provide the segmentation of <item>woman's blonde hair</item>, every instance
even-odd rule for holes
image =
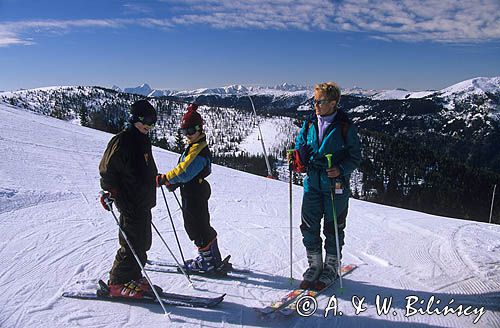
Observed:
[[[332,82],[323,82],[325,83],[320,83],[315,85],[315,91],[317,91],[325,93],[328,99],[331,100],[336,100],[337,104],[339,102],[341,94],[340,88],[336,83]]]

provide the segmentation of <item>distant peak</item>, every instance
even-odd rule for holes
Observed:
[[[310,89],[310,87],[303,86],[292,84],[290,84],[286,82],[279,84],[268,88],[272,89],[284,91],[301,91]]]
[[[123,91],[123,92],[128,93],[138,94],[146,96],[150,94],[153,91],[150,86],[146,83],[143,84],[137,87],[128,88],[124,88]]]

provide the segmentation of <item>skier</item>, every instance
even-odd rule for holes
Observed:
[[[210,223],[208,204],[211,192],[210,184],[204,179],[211,173],[211,154],[206,141],[206,136],[203,129],[203,121],[201,116],[197,111],[198,105],[190,104],[182,119],[180,131],[185,137],[188,144],[181,156],[176,167],[165,174],[158,174],[157,179],[157,188],[165,184],[169,191],[173,191],[180,186],[182,201],[182,209],[185,229],[190,239],[194,242],[198,249],[198,256],[194,259],[186,261],[186,270],[201,273],[213,273],[222,263],[217,241],[217,233]]]
[[[154,128],[157,118],[155,108],[146,100],[138,100],[131,105],[130,115],[127,126],[110,140],[99,165],[99,170],[101,177],[100,182],[102,189],[106,191],[100,198],[101,203],[105,209],[109,211],[108,204],[114,202],[120,214],[120,224],[132,245],[143,265],[146,265],[147,256],[146,252],[150,249],[152,241],[151,226],[151,210],[156,204],[156,197],[155,178],[157,174],[157,168],[152,153],[148,132]],[[125,240],[119,232],[119,247],[110,274],[108,285],[111,297],[143,298],[144,292],[151,292],[151,288],[146,279],[142,275],[141,270]]]
[[[316,116],[304,123],[296,139],[296,143],[292,159],[292,168],[297,172],[308,173],[303,182],[304,190],[301,214],[301,230],[309,266],[303,275],[303,279],[299,288],[320,290],[333,283],[338,277],[339,255],[344,242],[344,232],[348,207],[350,174],[359,166],[361,159],[360,143],[356,128],[348,118],[345,112],[337,108],[341,95],[339,86],[332,82],[316,84],[314,91],[314,106]],[[331,193],[334,193],[334,204],[337,214],[339,249],[337,250],[336,244]],[[326,252],[324,263],[322,253],[322,239],[320,235],[320,224],[324,216],[323,232],[326,238],[324,247]],[[333,154],[332,167],[328,169],[327,154]]]

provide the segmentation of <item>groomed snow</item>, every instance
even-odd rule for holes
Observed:
[[[101,278],[106,279],[117,248],[117,229],[110,214],[102,209],[97,199],[99,188],[98,163],[111,135],[0,104],[0,221],[2,225],[0,241],[0,327],[333,327],[471,327],[477,315],[415,315],[405,318],[406,298],[415,294],[426,303],[433,297],[440,300],[439,309],[449,304],[456,308],[458,304],[485,311],[475,327],[500,327],[500,226],[451,219],[359,201],[351,200],[343,262],[357,264],[359,268],[344,279],[344,294],[335,287],[319,298],[319,311],[310,318],[260,318],[252,308],[264,306],[290,289],[288,184],[216,166],[208,179],[212,186],[212,196],[209,203],[213,226],[218,230],[222,255],[231,254],[235,266],[254,270],[245,281],[195,279],[196,291],[192,290],[181,275],[150,273],[153,281],[167,291],[188,294],[216,295],[227,292],[226,300],[216,309],[169,308],[173,322],[167,320],[158,304],[138,305],[61,298],[62,291],[82,288],[77,282]],[[307,264],[299,227],[302,187],[293,188],[293,277],[299,279]],[[175,251],[175,240],[160,190],[158,204],[153,210],[154,222]],[[181,214],[170,192],[167,197],[185,255],[191,257],[195,252],[183,229]],[[172,168],[178,159],[176,154],[155,148],[154,155],[161,172]],[[389,315],[376,315],[376,294],[394,299]],[[323,317],[328,298],[336,294],[343,315]],[[171,259],[158,237],[154,236],[150,258]],[[365,298],[366,311],[356,315],[351,302],[353,295]]]

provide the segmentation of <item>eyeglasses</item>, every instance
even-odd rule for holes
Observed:
[[[157,120],[157,117],[155,116],[142,116],[138,117],[139,121],[144,125],[153,128]]]
[[[313,102],[315,106],[320,106],[329,102],[333,100],[329,99],[322,99],[318,100],[314,99]]]
[[[186,128],[180,128],[179,131],[182,135],[187,136],[192,135],[199,131],[200,129],[200,128],[197,124],[197,126]]]

